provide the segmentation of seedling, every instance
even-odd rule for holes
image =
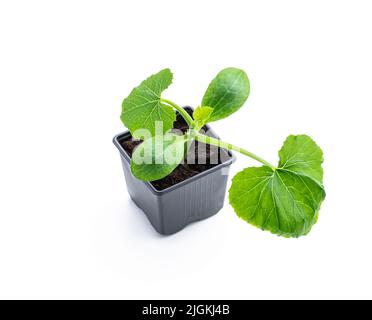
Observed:
[[[317,221],[321,204],[325,197],[323,182],[323,153],[319,146],[307,135],[289,135],[279,152],[279,162],[277,166],[271,164],[260,157],[242,148],[208,136],[202,133],[201,129],[205,124],[223,119],[240,109],[247,100],[250,90],[249,79],[244,71],[234,68],[228,68],[221,71],[211,82],[202,100],[201,106],[196,108],[192,117],[182,108],[172,101],[162,98],[161,94],[172,82],[172,74],[169,69],[165,69],[143,81],[138,87],[134,88],[128,97],[123,101],[121,119],[134,138],[140,138],[144,140],[134,151],[131,162],[131,169],[134,176],[144,181],[152,181],[160,179],[171,173],[183,159],[190,143],[195,140],[208,144],[238,152],[259,162],[263,166],[246,168],[234,176],[229,193],[229,201],[238,216],[254,226],[284,237],[297,237],[306,235]],[[177,135],[170,131],[176,118],[175,109],[181,114],[189,126],[189,130],[183,135]],[[161,123],[160,132],[157,125]]]

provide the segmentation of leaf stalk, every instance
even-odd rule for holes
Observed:
[[[253,153],[229,143],[220,140],[215,138],[198,133],[197,132],[194,136],[196,140],[205,143],[219,147],[238,152],[255,160],[269,167],[274,171],[277,169],[276,167],[265,160],[258,156]]]
[[[161,102],[165,103],[174,108],[179,112],[186,122],[190,128],[192,126],[194,122],[194,121],[191,116],[187,113],[187,111],[175,103],[167,99],[165,99],[161,98]]]
[[[161,102],[162,102],[172,107],[178,111],[191,129],[189,132],[192,137],[201,142],[219,147],[238,152],[255,160],[269,167],[274,171],[278,168],[268,162],[262,158],[249,151],[234,145],[209,136],[204,135],[198,132],[200,127],[193,129],[195,122],[191,116],[186,112],[186,110],[170,100],[161,98]]]

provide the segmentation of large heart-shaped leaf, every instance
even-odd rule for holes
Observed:
[[[222,119],[237,111],[245,102],[249,96],[250,88],[249,80],[246,74],[243,70],[235,68],[227,68],[218,73],[218,74],[211,82],[202,100],[202,105],[211,107],[214,109],[208,121],[210,122]]]
[[[160,132],[156,132],[156,122],[162,122],[162,129],[159,125],[161,131],[160,134],[166,132],[171,129],[176,118],[173,108],[161,102],[161,94],[172,82],[173,75],[169,69],[164,69],[158,73],[149,77],[141,83],[138,87],[134,88],[128,97],[122,102],[122,108],[121,119],[126,127],[129,129],[133,137],[140,138],[143,136],[143,132],[135,132],[139,129],[145,129],[149,131],[152,137]]]
[[[143,181],[151,181],[158,180],[168,175],[180,164],[183,159],[188,146],[189,139],[186,135],[182,136],[171,133],[168,133],[163,136],[159,135],[147,139],[136,148],[132,156],[131,163],[131,170],[134,176]]]
[[[325,193],[322,182],[323,172],[321,165],[323,160],[322,151],[310,137],[303,135],[288,137],[279,153],[280,159],[278,168],[274,170],[267,166],[246,168],[234,177],[229,193],[229,200],[238,216],[257,227],[285,237],[297,237],[307,234],[316,222],[319,209],[325,197]]]

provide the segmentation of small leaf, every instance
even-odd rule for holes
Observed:
[[[323,172],[321,166],[323,159],[322,151],[310,137],[304,135],[288,137],[279,153],[280,159],[278,169],[274,170],[266,166],[247,168],[237,174],[233,179],[229,194],[229,200],[238,216],[257,227],[285,237],[298,237],[307,234],[316,222],[321,204],[325,197],[325,192],[321,183]]]
[[[142,137],[135,131],[139,129],[148,129],[152,137],[156,134],[155,125],[156,121],[161,121],[163,124],[162,133],[164,133],[171,129],[176,118],[173,108],[161,102],[161,94],[172,82],[173,75],[169,69],[164,69],[158,73],[149,77],[141,83],[138,87],[134,88],[128,97],[123,101],[121,119],[126,127],[129,129],[133,137],[138,138]]]
[[[218,73],[218,74],[211,82],[202,100],[202,105],[213,107],[214,110],[209,120],[209,122],[220,120],[228,116],[236,111],[243,106],[249,95],[250,87],[249,79],[244,71],[236,68],[227,68]]]
[[[208,120],[214,109],[210,107],[206,106],[198,106],[193,113],[193,116],[194,120],[203,122],[204,123],[208,122]]]
[[[182,136],[171,133],[168,133],[163,136],[158,135],[147,139],[136,148],[132,156],[131,163],[131,170],[134,176],[143,181],[152,181],[160,179],[170,174],[182,161],[187,147],[188,138],[186,136]]]

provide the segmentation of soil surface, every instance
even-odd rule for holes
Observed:
[[[185,180],[186,180],[223,162],[230,158],[230,157],[226,151],[221,152],[219,148],[196,141],[191,145],[187,159],[181,164],[170,174],[162,179],[150,182],[157,190],[163,190]],[[132,136],[119,142],[131,158],[134,149],[142,142],[138,140],[132,140]],[[178,113],[173,128],[185,133],[188,129],[188,125]],[[192,110],[188,108],[185,110],[192,116]],[[192,156],[192,152],[194,152],[194,157]],[[208,130],[205,126],[203,129]]]

